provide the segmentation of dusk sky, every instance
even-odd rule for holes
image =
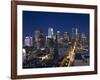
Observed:
[[[89,35],[89,14],[85,14],[73,13],[64,13],[48,12],[43,12],[27,11],[23,11],[23,34],[24,38],[26,36],[32,36],[32,34],[33,34],[35,30],[42,30],[46,35],[48,31],[48,27],[52,27],[54,30],[54,32],[59,31],[64,32],[68,32],[70,35],[72,31],[72,28],[78,28],[79,32],[82,33],[88,33]]]

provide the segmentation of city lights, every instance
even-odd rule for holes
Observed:
[[[89,65],[89,48],[88,44],[89,46],[88,37],[83,33],[79,33],[79,32],[78,28],[72,28],[72,33],[69,34],[68,32],[63,32],[63,34],[60,30],[55,32],[53,31],[55,30],[51,27],[49,27],[47,31],[48,34],[47,35],[41,31],[39,30],[35,30],[33,36],[27,36],[24,38],[23,51],[23,68],[32,68],[49,67],[55,67],[74,66]]]

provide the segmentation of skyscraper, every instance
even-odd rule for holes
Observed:
[[[57,40],[59,44],[60,42],[60,37],[61,39],[60,31],[57,31]]]
[[[72,28],[72,33],[71,40],[74,41],[75,39],[75,35],[74,28]]]
[[[35,38],[35,42],[38,42],[39,40],[40,34],[41,34],[39,30],[36,30],[34,36]]]
[[[49,27],[48,30],[48,38],[53,38],[54,32],[53,33],[53,28]]]
[[[33,46],[33,40],[31,36],[30,39],[30,45]]]
[[[75,32],[75,38],[77,42],[79,39],[78,27],[77,29],[76,27]]]
[[[37,49],[41,48],[40,47],[40,37],[41,33],[38,29],[37,31],[36,29],[34,37],[35,39],[35,44]]]
[[[87,38],[85,34],[83,32],[81,35],[81,41],[84,46],[87,42]]]
[[[67,32],[64,32],[63,36],[64,38],[64,42],[68,42],[69,40],[69,36]]]
[[[32,37],[28,36],[26,36],[24,40],[24,46],[32,46]]]
[[[72,41],[78,41],[79,39],[79,37],[78,28],[72,28],[72,39],[71,37]]]

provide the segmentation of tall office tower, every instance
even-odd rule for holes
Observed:
[[[41,34],[39,30],[36,30],[34,35],[35,41],[36,42],[40,41],[39,40],[40,34]]]
[[[53,38],[54,32],[53,33],[53,28],[49,27],[48,30],[48,38]]]
[[[24,46],[32,46],[32,37],[28,36],[26,38],[25,36],[24,42]]]
[[[76,27],[75,32],[76,36],[78,33],[78,29]]]
[[[45,47],[47,47],[47,40],[48,36],[46,36],[45,39]]]
[[[81,35],[81,41],[84,46],[87,42],[87,38],[85,34],[83,32]]]
[[[67,32],[64,32],[64,38],[67,38]]]
[[[58,43],[61,43],[61,36],[60,31],[57,31],[57,39]]]
[[[31,36],[30,39],[30,45],[33,46],[33,40]]]
[[[40,48],[43,48],[45,45],[45,36],[42,31],[40,34],[39,40],[40,44]]]
[[[63,34],[64,40],[63,38],[64,42],[68,42],[69,41],[69,37],[67,32],[63,32],[65,33]]]
[[[78,41],[79,39],[79,35],[77,27],[75,30],[75,40]]]
[[[35,48],[36,46],[38,50],[40,46],[40,36],[41,34],[39,30],[36,30],[35,33],[34,37],[35,39],[35,46],[36,44]]]
[[[72,28],[72,33],[71,40],[73,41],[75,39],[75,35],[74,28]]]
[[[72,37],[71,38],[72,42],[80,40],[79,39],[79,37],[78,28],[72,28]]]

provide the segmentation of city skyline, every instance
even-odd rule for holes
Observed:
[[[62,67],[67,66],[65,67],[72,66],[82,66],[89,65],[89,14],[73,13],[65,13],[49,12],[45,12],[27,11],[23,11],[23,41],[24,43],[23,48],[23,53],[22,51],[23,57],[23,68],[34,68],[51,67]]]
[[[55,30],[52,28],[48,28],[48,33],[47,35],[43,35],[41,31],[37,30],[35,31],[35,35],[31,37],[32,36],[26,36],[24,40],[25,42],[23,46],[23,68],[32,68],[36,67],[34,68],[47,67],[52,67],[56,66],[54,67],[75,66],[73,65],[78,66],[89,65],[89,45],[88,38],[85,34],[81,33],[78,32],[78,28],[73,29],[72,27],[72,34],[71,36],[66,33],[68,32],[64,32],[62,36],[60,33],[60,31],[57,31],[57,33],[52,32]],[[76,61],[75,62],[75,63],[72,62]]]
[[[89,39],[87,35],[84,33],[79,33],[79,32],[78,28],[72,28],[72,33],[68,34],[70,33],[66,32],[61,33],[60,31],[56,31],[56,33],[54,33],[54,29],[51,27],[49,27],[47,31],[47,35],[43,34],[44,33],[39,30],[35,30],[34,35],[30,36],[25,36],[23,40],[23,46],[33,46],[33,41],[34,39],[36,43],[37,41],[36,40],[41,37],[39,36],[42,35],[42,37],[46,38],[45,39],[49,38],[50,39],[55,39],[57,34],[59,36],[61,37],[58,37],[64,39],[64,37],[69,38],[71,39],[73,36],[74,34],[74,36],[77,35],[78,37],[82,37],[83,38]]]
[[[73,13],[64,13],[48,12],[44,12],[28,11],[23,11],[23,37],[28,36],[32,36],[34,31],[36,30],[40,30],[44,32],[46,36],[47,34],[48,30],[47,32],[48,27],[52,27],[54,29],[54,33],[57,31],[66,32],[71,33],[72,31],[72,29],[73,27],[78,28],[81,33],[83,32],[84,33],[88,33],[89,36],[89,14],[85,14]]]

